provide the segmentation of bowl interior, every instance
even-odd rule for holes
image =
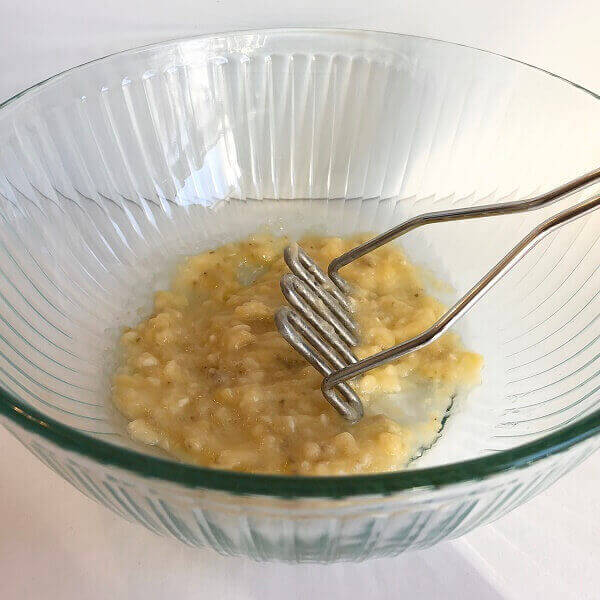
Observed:
[[[593,95],[549,74],[491,54],[436,41],[381,33],[295,30],[233,34],[172,42],[115,55],[65,73],[7,103],[0,111],[0,379],[2,388],[48,417],[111,443],[134,448],[110,404],[108,389],[119,327],[137,321],[148,309],[153,290],[165,286],[174,264],[183,256],[241,237],[264,227],[293,236],[308,232],[340,235],[382,231],[408,217],[430,210],[525,198],[598,166],[600,143],[600,105]],[[458,325],[467,345],[485,356],[484,383],[466,398],[458,398],[441,440],[413,466],[441,465],[501,451],[539,438],[598,410],[598,395],[600,215],[592,214],[546,237]],[[425,227],[401,240],[411,257],[454,286],[448,304],[463,292],[539,220],[591,193],[589,189],[548,210],[531,214]]]

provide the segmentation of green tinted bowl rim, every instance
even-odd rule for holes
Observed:
[[[309,476],[254,474],[196,466],[118,446],[65,425],[33,408],[6,389],[0,387],[0,413],[20,428],[41,437],[67,451],[75,453],[102,465],[118,468],[144,478],[158,480],[191,488],[219,490],[239,494],[300,498],[304,497],[337,498],[356,496],[383,495],[420,488],[438,488],[462,483],[479,481],[507,471],[526,467],[542,459],[564,451],[600,433],[600,409],[534,441],[478,458],[432,467],[377,474],[334,476]],[[230,36],[265,34],[312,34],[336,36],[359,35],[367,37],[389,37],[410,38],[451,47],[461,47],[474,52],[490,55],[544,73],[565,83],[596,99],[600,96],[579,85],[551,72],[503,55],[465,45],[425,37],[374,30],[300,27],[244,30],[184,37],[138,47],[110,54],[63,71],[20,92],[0,104],[0,111],[39,87],[52,83],[67,74],[112,57],[133,53],[175,43],[203,39],[218,39]]]

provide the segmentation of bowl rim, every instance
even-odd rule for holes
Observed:
[[[600,408],[579,421],[572,422],[534,441],[478,458],[431,467],[376,474],[331,476],[306,476],[246,473],[193,465],[118,446],[65,425],[29,406],[0,385],[0,413],[16,425],[49,441],[59,447],[105,465],[125,470],[137,476],[181,485],[188,488],[211,489],[238,494],[298,498],[306,497],[335,498],[354,496],[384,495],[419,488],[439,488],[471,481],[479,481],[510,470],[523,468],[542,459],[564,451],[600,433]],[[308,34],[386,36],[415,39],[455,47],[460,47],[522,65],[555,78],[597,99],[599,95],[586,88],[552,72],[502,54],[458,43],[422,36],[368,29],[320,27],[283,27],[274,28],[239,30],[180,37],[112,53],[62,71],[15,94],[0,104],[1,111],[27,94],[71,72],[110,58],[180,42],[240,35],[304,33]]]

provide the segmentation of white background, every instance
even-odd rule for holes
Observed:
[[[261,600],[318,598],[352,600],[356,598],[391,599],[405,598],[486,600],[512,598],[579,599],[600,597],[600,454],[594,456],[548,491],[492,525],[478,529],[460,540],[443,543],[426,551],[355,565],[262,565],[187,548],[174,541],[158,538],[136,525],[129,524],[81,495],[42,465],[4,431],[0,429],[0,598],[4,600],[41,599],[156,599]],[[0,101],[38,81],[76,64],[133,46],[191,34],[273,26],[338,26],[389,30],[451,40],[499,52],[541,66],[600,93],[600,2],[596,0],[429,0],[276,0],[0,0]]]

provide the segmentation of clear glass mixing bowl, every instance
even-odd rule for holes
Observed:
[[[432,40],[377,32],[297,29],[244,32],[174,41],[117,54],[65,72],[9,100],[0,109],[0,421],[35,455],[84,493],[128,519],[194,546],[210,546],[223,553],[292,561],[358,560],[427,546],[495,519],[547,487],[598,447],[600,426],[599,213],[575,222],[545,239],[470,312],[459,328],[468,345],[485,356],[483,384],[466,398],[457,398],[439,442],[406,471],[379,475],[318,478],[254,475],[194,467],[148,453],[129,441],[107,397],[119,326],[135,321],[178,258],[266,226],[294,235],[307,231],[336,234],[382,230],[414,214],[437,208],[525,198],[598,166],[600,151],[600,103],[595,95],[546,72],[486,52]],[[446,300],[459,295],[546,212],[427,227],[402,240],[409,254],[455,287]],[[576,202],[590,189],[565,201]]]

